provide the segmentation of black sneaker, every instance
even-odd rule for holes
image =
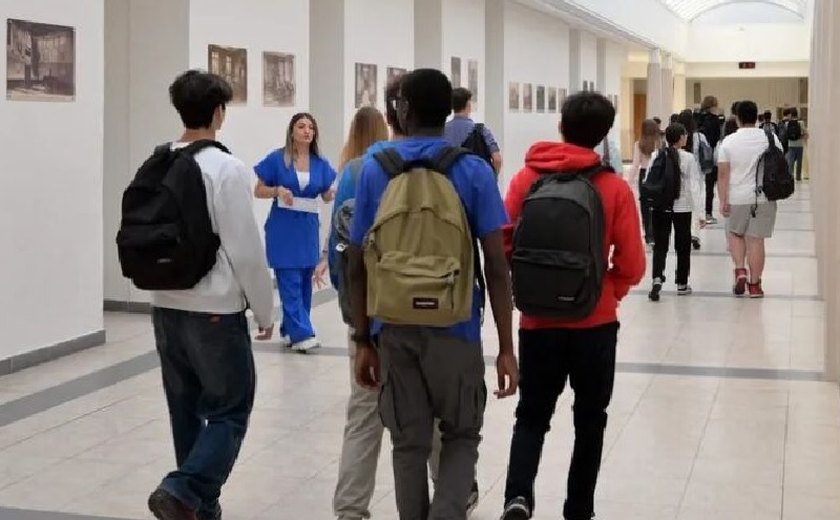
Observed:
[[[525,497],[516,497],[508,502],[505,507],[503,514],[500,520],[527,520],[531,518],[531,512]]]
[[[158,520],[197,520],[196,514],[192,511],[183,503],[163,488],[157,488],[150,496],[148,500],[148,508]]]
[[[694,250],[700,250],[701,248],[701,243],[699,237],[692,237],[691,240],[692,246]]]
[[[467,502],[467,514],[468,516],[477,508],[479,501],[480,496],[477,482],[474,482]]]
[[[687,284],[683,285],[678,285],[677,288],[677,294],[680,296],[685,296],[690,295],[694,292],[693,291],[690,285]]]
[[[653,282],[652,288],[648,296],[650,301],[655,302],[660,301],[660,295],[663,284],[663,280],[659,278],[655,278]]]

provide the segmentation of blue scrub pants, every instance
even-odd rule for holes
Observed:
[[[312,283],[314,268],[305,269],[276,269],[275,274],[282,307],[282,321],[280,330],[281,335],[288,336],[293,344],[306,340],[315,336],[310,317],[313,290]]]

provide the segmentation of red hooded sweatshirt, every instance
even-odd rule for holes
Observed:
[[[644,276],[646,265],[637,206],[633,193],[626,181],[614,173],[605,172],[595,176],[592,181],[602,200],[606,224],[604,248],[608,268],[600,299],[593,313],[585,319],[573,322],[549,318],[522,315],[520,327],[527,330],[550,328],[589,328],[616,322],[618,303]],[[593,167],[600,163],[601,159],[593,150],[565,143],[549,142],[540,142],[533,145],[526,156],[526,166],[511,180],[505,200],[505,206],[511,223],[504,228],[505,249],[509,260],[511,256],[513,232],[518,221],[523,204],[532,186],[542,172],[574,172]]]

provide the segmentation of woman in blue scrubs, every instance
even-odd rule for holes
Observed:
[[[280,331],[285,345],[301,352],[320,346],[315,334],[310,317],[314,281],[322,281],[326,270],[320,247],[319,197],[325,202],[331,202],[335,194],[331,188],[337,174],[327,160],[321,157],[318,146],[318,126],[312,115],[299,112],[289,122],[285,147],[271,152],[254,168],[259,179],[254,193],[257,198],[274,200],[265,227],[268,264],[274,269],[282,305],[282,323]]]

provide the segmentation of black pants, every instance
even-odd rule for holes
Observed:
[[[687,284],[690,272],[691,236],[691,225],[692,213],[676,213],[668,211],[653,210],[652,216],[655,239],[653,258],[653,266],[652,277],[664,280],[664,273],[669,246],[672,226],[674,230],[674,239],[677,256],[676,283],[680,285]]]
[[[640,169],[638,181],[638,185],[640,197],[639,199],[640,203],[640,210],[645,242],[649,244],[654,241],[654,237],[651,219],[651,209],[649,201],[641,195],[644,178],[646,173],[646,169]]]
[[[713,215],[713,206],[715,195],[715,190],[718,178],[718,168],[716,165],[712,171],[705,175],[706,198],[705,203],[705,207],[706,215]]]
[[[520,496],[525,497],[533,511],[535,503],[534,486],[546,434],[549,430],[556,404],[568,378],[575,395],[573,410],[575,433],[575,441],[569,473],[564,516],[567,520],[591,520],[594,510],[594,494],[602,457],[604,432],[607,422],[607,409],[612,395],[615,371],[617,334],[619,327],[618,322],[587,329],[562,329],[520,330],[520,397],[517,409],[505,491],[505,502]]]

